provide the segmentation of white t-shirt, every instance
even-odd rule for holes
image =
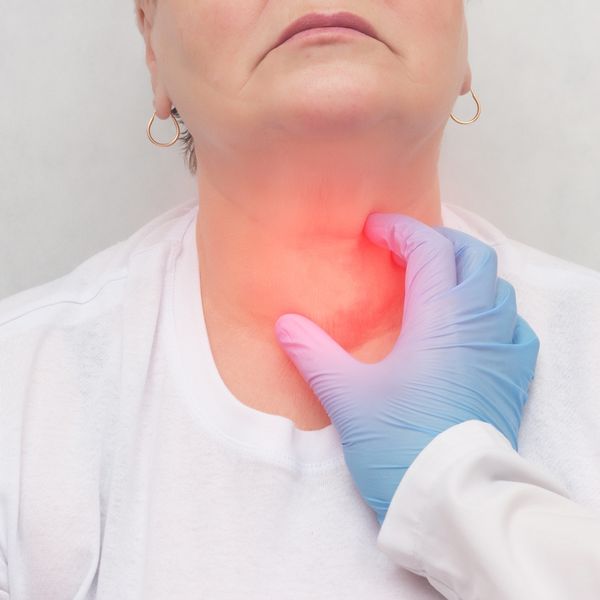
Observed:
[[[0,590],[9,590],[11,600],[264,599],[424,600],[444,597],[424,578],[402,568],[376,544],[380,526],[354,486],[333,424],[318,431],[298,430],[288,418],[259,411],[238,402],[221,379],[212,356],[203,320],[195,239],[196,197],[158,216],[128,238],[87,259],[68,275],[0,300]],[[493,225],[466,209],[442,203],[443,224],[473,234],[498,250],[499,274],[515,286],[519,311],[541,338],[540,354],[519,437],[519,452],[531,462],[547,468],[578,502],[600,508],[600,274],[509,239]]]

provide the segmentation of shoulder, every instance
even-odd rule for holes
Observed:
[[[194,211],[187,203],[160,215],[127,238],[97,253],[63,276],[0,300],[0,424],[20,421],[20,415],[27,405],[40,402],[41,397],[61,403],[68,397],[85,405],[93,395],[101,404],[108,395],[113,382],[119,379],[126,344],[142,344],[144,339],[151,339],[171,269],[185,230],[193,224]]]
[[[600,271],[595,270],[536,248],[514,239],[508,238],[500,250],[504,257],[505,269],[511,272],[514,276],[527,281],[530,287],[542,291],[547,291],[559,296],[576,296],[582,293],[591,299],[600,300]],[[596,309],[600,310],[600,306],[596,303]],[[585,297],[580,299],[585,301]]]
[[[585,355],[596,362],[600,357],[600,272],[557,256],[509,237],[496,226],[472,211],[453,205],[446,205],[444,216],[448,217],[448,226],[462,230],[493,246],[498,255],[498,275],[513,285],[516,293],[518,312],[533,328],[543,342],[548,342],[547,346],[554,346],[573,355],[585,351]]]
[[[168,257],[181,241],[184,231],[192,224],[195,213],[195,202],[187,201],[157,216],[128,237],[104,249],[85,260],[64,276],[24,290],[0,300],[0,352],[9,340],[16,342],[18,338],[77,322],[81,324],[81,319],[107,311],[111,305],[119,304],[126,289],[128,280],[141,266],[158,277],[162,275],[160,267],[167,267]]]
[[[91,448],[103,430],[103,423],[119,405],[122,392],[120,388],[124,374],[130,376],[135,367],[137,354],[145,343],[152,343],[171,263],[187,228],[193,224],[193,206],[186,204],[162,214],[125,239],[90,257],[64,276],[0,300],[0,455],[20,459],[21,429],[28,428],[28,442],[40,446],[52,439],[53,432],[60,431],[61,439],[77,444],[84,429]],[[133,357],[134,366],[124,367],[124,359]]]
[[[444,224],[470,234],[495,248],[498,254],[498,267],[500,276],[517,281],[527,288],[547,292],[555,292],[560,295],[584,291],[597,298],[600,293],[600,272],[560,257],[510,237],[494,224],[475,212],[451,203],[443,203],[443,213]]]

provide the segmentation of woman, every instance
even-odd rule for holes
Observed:
[[[472,234],[498,250],[499,273],[516,287],[520,311],[540,337],[542,348],[519,439],[521,454],[550,469],[577,501],[599,507],[600,475],[596,467],[599,379],[592,359],[600,354],[599,275],[514,241],[473,213],[441,202],[436,171],[441,137],[457,96],[471,91],[463,0],[344,4],[349,15],[334,16],[342,8],[253,0],[161,0],[136,4],[137,23],[144,37],[157,117],[167,118],[175,105],[194,140],[193,158],[198,167],[198,196],[158,217],[127,239],[87,260],[68,275],[0,302],[0,380],[3,389],[0,452],[7,460],[1,485],[0,589],[12,598],[328,598],[429,599],[442,597],[427,580],[401,568],[377,548],[378,522],[358,493],[345,464],[339,437],[320,403],[277,342],[272,325],[282,313],[301,313],[316,322],[360,361],[375,362],[388,354],[402,326],[404,283],[389,253],[362,236],[365,219],[371,212],[402,213],[430,226],[446,225]],[[286,37],[295,21],[314,10],[347,29]]]

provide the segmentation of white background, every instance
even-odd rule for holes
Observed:
[[[89,256],[126,237],[162,211],[189,198],[196,184],[185,168],[180,146],[157,148],[146,139],[145,127],[153,111],[150,81],[144,60],[144,44],[134,22],[133,0],[27,2],[1,0],[0,27],[0,298],[66,274]],[[482,103],[482,116],[476,124],[463,127],[449,121],[440,164],[442,200],[460,204],[484,216],[513,238],[600,271],[600,4],[595,0],[470,0],[467,6],[473,86]],[[475,113],[469,94],[458,100],[454,113],[465,120]],[[162,140],[172,138],[171,120],[156,123],[155,136]]]

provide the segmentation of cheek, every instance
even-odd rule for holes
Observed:
[[[406,65],[412,79],[419,84],[431,85],[442,90],[450,88],[454,94],[452,84],[462,80],[467,60],[467,34],[464,16],[463,0],[417,0],[399,2],[398,6],[399,32],[398,30],[399,42],[406,59]]]
[[[182,0],[174,0],[170,3],[175,7],[173,18],[175,29],[172,33],[179,44],[179,62],[191,76],[200,78],[213,87],[223,89],[233,86],[238,79],[243,76],[243,69],[249,58],[244,54],[249,51],[244,45],[251,36],[265,0],[262,0]]]
[[[403,114],[409,115],[412,122],[421,126],[420,131],[445,123],[460,91],[466,71],[466,25],[463,11],[462,0],[393,0],[395,11],[395,40],[399,55],[399,70],[397,76],[398,103]]]

